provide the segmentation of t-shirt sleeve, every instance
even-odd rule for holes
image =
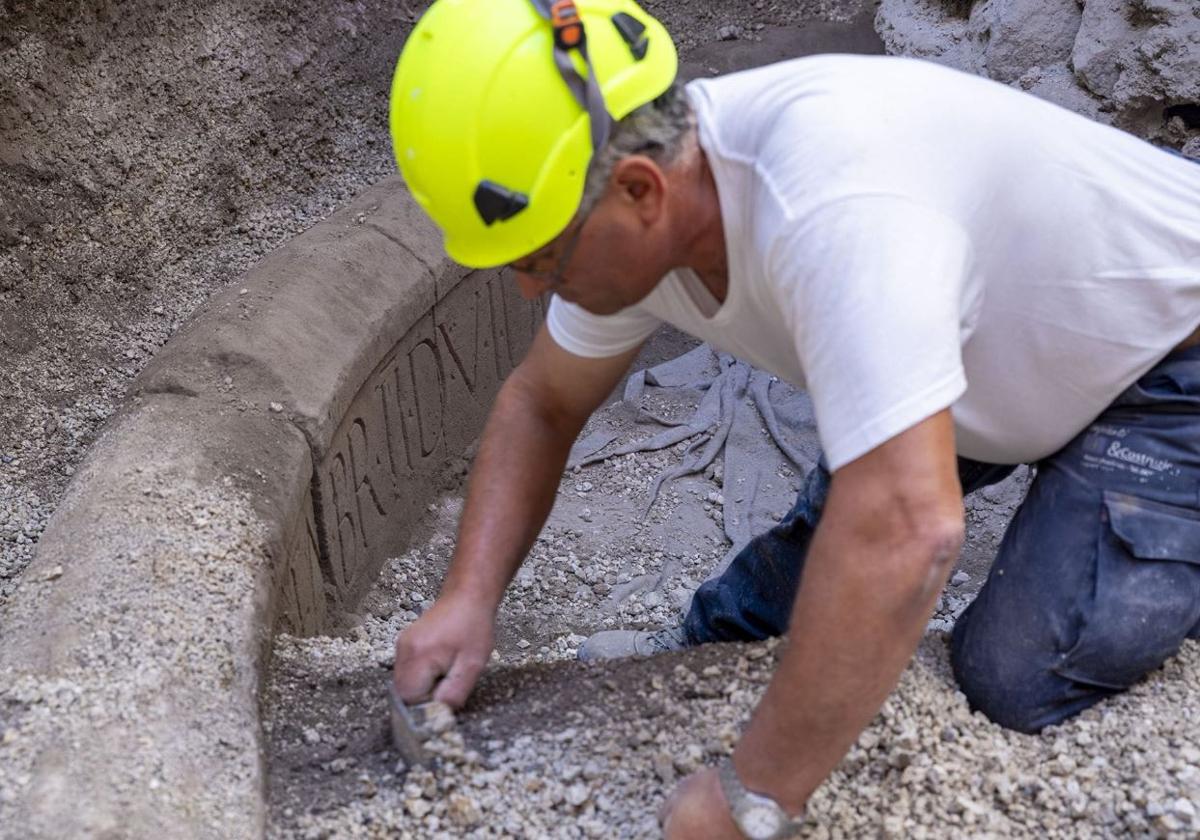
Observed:
[[[896,196],[862,196],[831,203],[792,223],[770,254],[769,271],[792,327],[795,344],[815,410],[819,436],[831,469],[836,470],[954,403],[966,388],[961,349],[969,327],[971,246],[963,227],[937,211]]]
[[[575,355],[592,358],[601,358],[615,356],[640,345],[661,323],[660,319],[636,306],[630,307],[611,315],[596,315],[555,295],[551,300],[546,321],[551,336],[560,347]]]

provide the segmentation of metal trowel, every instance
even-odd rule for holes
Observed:
[[[400,697],[394,683],[390,683],[390,726],[393,745],[409,767],[427,764],[430,756],[423,746],[423,737],[410,710]]]

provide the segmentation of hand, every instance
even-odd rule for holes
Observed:
[[[464,704],[489,658],[494,646],[494,610],[472,599],[443,596],[423,616],[399,634],[396,643],[394,678],[398,693],[405,702],[412,703],[432,699],[458,709]]]
[[[722,791],[717,771],[713,768],[705,768],[690,775],[677,786],[660,809],[659,816],[665,840],[744,840],[744,836],[732,820],[728,804]]]

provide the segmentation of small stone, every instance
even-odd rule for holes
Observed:
[[[447,704],[437,701],[432,701],[421,706],[423,728],[431,734],[436,735],[447,732],[455,726],[455,716],[453,711]]]
[[[579,807],[589,800],[591,796],[591,790],[587,785],[581,782],[577,782],[569,787],[566,791],[565,796],[567,802],[574,807]]]
[[[304,742],[310,745],[314,745],[320,742],[321,738],[320,733],[314,728],[308,727],[303,730],[302,735]]]
[[[359,790],[359,797],[366,799],[372,799],[378,794],[378,788],[376,784],[370,777],[363,775],[358,780],[361,786]]]
[[[274,413],[281,413],[285,407],[281,403],[277,402],[270,402],[269,407],[270,411]]]
[[[951,582],[954,586],[960,586],[970,581],[970,575],[965,572],[960,570],[953,575]]]
[[[418,819],[422,819],[433,810],[433,805],[427,800],[423,798],[411,798],[405,801],[405,807],[412,816]]]
[[[10,728],[5,731],[0,741],[0,745],[6,746],[10,745],[16,741],[17,735],[16,730]]]
[[[987,809],[985,806],[973,800],[965,794],[961,794],[954,799],[953,808],[957,808],[959,813],[969,813],[977,816],[986,813]]]
[[[721,27],[718,31],[718,37],[723,41],[729,41],[738,39],[741,33],[739,27],[735,25],[727,25]]]
[[[1169,804],[1167,812],[1180,819],[1186,824],[1192,823],[1195,819],[1197,812],[1195,805],[1189,800],[1184,798],[1178,798]]]
[[[525,639],[520,639],[517,643],[517,647],[522,650],[528,649],[532,645],[529,641]]]
[[[670,756],[665,753],[660,752],[653,757],[653,764],[655,773],[661,782],[665,785],[672,784],[676,778],[676,773],[674,760]]]
[[[476,801],[469,796],[462,793],[453,793],[447,798],[447,813],[451,821],[460,827],[468,827],[479,823],[482,818],[482,810]]]
[[[42,579],[45,581],[50,581],[55,580],[63,576],[64,572],[63,566],[57,564],[45,572]]]

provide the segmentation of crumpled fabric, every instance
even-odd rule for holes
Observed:
[[[629,376],[622,401],[633,412],[638,424],[659,428],[643,438],[609,449],[619,433],[599,430],[580,439],[572,449],[567,468],[592,464],[625,454],[660,450],[691,440],[678,464],[662,472],[654,481],[642,517],[648,514],[665,482],[705,471],[719,457],[723,457],[724,532],[732,546],[713,574],[719,574],[752,537],[776,524],[759,493],[762,482],[789,463],[803,476],[815,465],[821,453],[811,401],[802,391],[730,355],[716,351],[704,343],[682,356]],[[642,404],[654,389],[695,391],[700,401],[691,416],[679,422],[658,415]]]

